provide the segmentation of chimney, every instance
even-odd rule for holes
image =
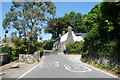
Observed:
[[[66,34],[65,33],[65,31],[62,31],[62,35]]]
[[[70,26],[68,26],[68,32],[72,32],[72,27]]]

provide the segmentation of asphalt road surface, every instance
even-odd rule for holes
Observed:
[[[101,71],[95,69],[86,65],[83,64],[85,63],[82,63],[72,60],[69,59],[68,56],[62,54],[58,54],[54,52],[45,51],[43,59],[41,63],[42,64],[39,64],[29,71],[19,77],[20,78],[116,78],[113,75],[105,73]]]

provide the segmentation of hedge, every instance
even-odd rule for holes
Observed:
[[[75,42],[66,44],[66,51],[69,55],[69,53],[78,54],[82,52],[83,48],[84,41],[80,41],[82,42]]]

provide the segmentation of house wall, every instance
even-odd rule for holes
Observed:
[[[60,38],[61,37],[57,38],[53,44],[53,46],[52,50],[56,51],[60,49]]]
[[[55,41],[53,45],[53,49],[51,49],[56,51],[62,51],[66,49],[66,45],[67,43],[72,43],[73,42],[84,40],[84,38],[83,38],[85,36],[84,33],[77,33],[78,35],[76,36],[76,34],[74,32],[72,32],[72,27],[70,26],[68,27],[68,32],[66,34],[62,34],[62,36],[60,36]],[[63,32],[64,33],[64,32]],[[80,35],[80,36],[79,36]]]
[[[77,40],[78,42],[82,40],[84,40],[82,36],[76,36],[72,31],[72,35],[75,43]]]
[[[68,36],[68,31],[67,33],[62,36],[61,35],[60,42],[61,43],[66,41]]]

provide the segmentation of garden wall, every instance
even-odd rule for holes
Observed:
[[[19,54],[19,61],[22,62],[31,63],[35,62],[39,62],[40,60],[40,59],[42,52],[41,54],[39,50],[38,52],[36,52],[33,54]]]
[[[93,56],[84,56],[85,61],[89,61],[93,63],[96,62],[98,64],[102,63],[103,64],[112,65],[110,66],[114,65],[117,69],[120,65],[119,59],[118,61],[116,58],[108,56],[102,56],[102,58],[95,56],[97,57]]]
[[[0,66],[1,66],[10,62],[8,59],[8,54],[6,54],[0,53]]]

